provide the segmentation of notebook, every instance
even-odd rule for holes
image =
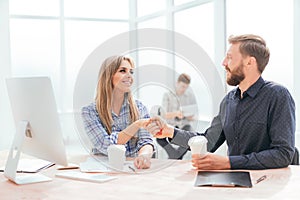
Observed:
[[[232,171],[228,172],[220,171],[199,171],[195,182],[195,186],[206,186],[227,187],[252,187],[251,179],[250,177],[250,173],[246,171]]]
[[[49,161],[48,161],[41,159],[32,159],[22,158],[24,159],[20,159],[18,164],[17,171],[19,173],[35,173],[47,168],[51,167],[51,166],[55,165],[55,164]],[[3,167],[0,167],[0,172],[4,172],[5,166],[1,166]]]

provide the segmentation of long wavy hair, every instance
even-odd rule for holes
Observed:
[[[96,99],[95,97],[97,111],[102,122],[108,133],[111,134],[112,130],[112,125],[113,121],[112,116],[112,103],[113,101],[112,97],[114,88],[112,79],[114,74],[115,74],[120,66],[122,61],[124,60],[128,61],[133,68],[135,67],[132,59],[128,57],[120,56],[111,56],[104,60],[102,64],[99,72]],[[131,92],[128,92],[128,98],[130,113],[130,117],[131,123],[135,121],[139,118],[138,110]]]

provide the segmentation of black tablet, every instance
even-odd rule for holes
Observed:
[[[199,171],[196,179],[195,186],[206,186],[227,187],[252,187],[252,185],[250,175],[251,174],[247,171],[232,171],[228,172],[220,171]]]

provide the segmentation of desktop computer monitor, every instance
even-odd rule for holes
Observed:
[[[16,127],[16,133],[9,154],[5,168],[4,173],[7,178],[18,184],[22,184],[46,181],[52,180],[51,179],[40,174],[34,174],[34,176],[17,175],[16,172],[21,152],[27,154],[61,165],[67,166],[67,162],[66,153],[57,110],[55,99],[51,82],[48,77],[23,77],[21,78],[10,78],[6,79],[7,89],[13,115]]]

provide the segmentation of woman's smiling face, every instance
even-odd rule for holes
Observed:
[[[130,91],[130,88],[133,82],[133,68],[131,65],[127,60],[123,60],[120,65],[116,73],[114,74],[112,79],[113,83],[114,90],[116,90],[124,93]]]

